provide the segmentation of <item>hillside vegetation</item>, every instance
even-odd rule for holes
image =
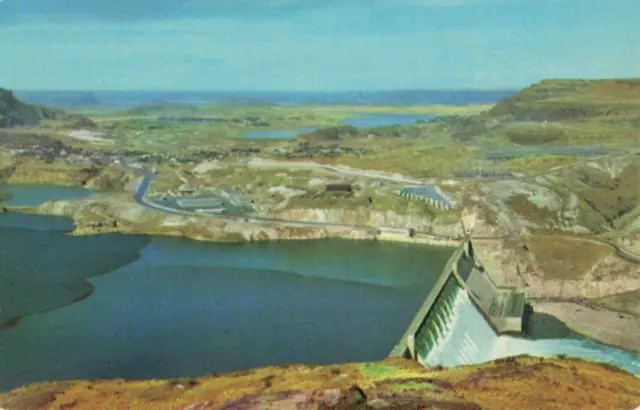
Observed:
[[[428,370],[411,361],[391,359],[376,363],[359,363],[324,366],[291,365],[250,370],[233,374],[176,380],[52,382],[29,386],[0,396],[0,406],[13,410],[62,409],[131,409],[189,409],[193,410],[290,408],[305,409],[447,409],[455,410],[510,409],[517,403],[517,409],[633,409],[640,401],[640,380],[628,373],[609,366],[568,359],[543,359],[521,357],[496,360],[492,363],[445,370]]]
[[[26,104],[18,99],[11,90],[0,88],[0,128],[5,128],[33,126],[47,121],[47,128],[95,128],[95,123],[83,116],[69,114],[61,110],[49,108],[37,105]]]
[[[525,145],[554,144],[575,144],[614,145],[640,148],[640,78],[627,80],[546,80],[524,89],[517,94],[500,102],[489,110],[477,116],[462,118],[449,118],[440,122],[444,127],[453,132],[454,137],[464,142],[501,141],[507,144]]]
[[[63,112],[35,105],[26,104],[17,99],[14,95],[12,91],[6,89],[0,88],[0,127],[10,127],[34,125],[45,119],[60,119],[66,115]]]
[[[510,117],[518,121],[583,121],[589,119],[603,119],[610,120],[614,117],[623,120],[638,120],[640,116],[640,79],[630,79],[628,80],[546,80],[525,89],[511,98],[505,99],[487,112],[486,116],[490,118]]]

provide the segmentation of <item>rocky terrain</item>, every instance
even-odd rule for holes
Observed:
[[[204,410],[255,410],[269,408],[289,409],[433,409],[468,410],[517,408],[522,409],[610,409],[633,410],[640,402],[640,378],[609,366],[562,358],[546,359],[519,357],[499,360],[478,366],[468,366],[447,370],[427,370],[414,362],[398,359],[388,359],[382,362],[345,364],[326,366],[294,365],[264,368],[210,377],[169,380],[127,381],[117,380],[103,381],[52,382],[33,385],[0,395],[0,406],[8,410],[74,409],[79,410],[111,409]]]
[[[0,128],[35,125],[44,120],[72,120],[77,122],[81,126],[91,126],[93,123],[86,118],[79,116],[74,116],[67,114],[63,111],[35,105],[26,104],[16,98],[12,91],[0,87]]]

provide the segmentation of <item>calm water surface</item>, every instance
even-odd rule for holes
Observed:
[[[408,324],[452,250],[404,244],[341,240],[247,244],[217,244],[180,239],[112,234],[86,237],[71,237],[64,234],[71,224],[63,219],[10,213],[0,217],[0,238],[1,260],[0,293],[2,330],[0,336],[0,391],[26,383],[45,380],[118,377],[131,378],[194,376],[266,365],[301,362],[324,363],[383,359]]]
[[[453,249],[394,243],[337,240],[297,241],[236,244],[217,244],[177,238],[111,234],[83,237],[65,235],[72,227],[71,221],[61,218],[10,213],[0,216],[0,392],[36,381],[96,378],[152,378],[196,376],[260,366],[299,362],[316,363],[377,360],[385,357],[406,328]],[[37,192],[43,188],[20,188],[20,201],[34,204],[72,192],[86,196],[86,191],[53,190],[46,186],[41,197]],[[543,329],[550,320],[534,321],[529,323],[541,337],[577,337]],[[602,351],[614,350],[601,344]]]
[[[246,139],[295,139],[298,135],[312,132],[318,129],[317,127],[306,127],[304,128],[293,129],[275,130],[253,131],[246,132],[239,138]]]
[[[79,187],[62,187],[47,185],[10,184],[9,184],[2,186],[2,191],[10,194],[10,199],[3,202],[7,206],[36,206],[44,202],[49,201],[84,198],[98,191]]]

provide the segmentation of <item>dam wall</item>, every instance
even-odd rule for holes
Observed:
[[[463,304],[468,311],[467,303],[473,306],[476,316],[481,317],[485,327],[489,328],[496,337],[502,334],[522,332],[522,323],[526,298],[524,293],[514,288],[497,286],[476,258],[471,240],[467,239],[451,256],[430,292],[400,340],[392,350],[389,356],[418,359],[428,357],[441,357],[436,353],[428,353],[445,349],[463,348],[454,346],[447,329],[462,319],[456,316]],[[472,360],[470,347],[466,346],[468,357]]]

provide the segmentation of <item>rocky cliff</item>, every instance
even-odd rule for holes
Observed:
[[[94,188],[111,191],[122,191],[135,177],[132,171],[125,171],[119,168],[111,166],[103,167],[81,164],[71,164],[60,162],[48,163],[39,160],[22,158],[14,163],[5,175],[7,182],[17,184],[49,184],[73,186],[84,186],[88,188]],[[2,175],[2,170],[0,170],[0,178]]]
[[[26,104],[17,99],[14,95],[12,91],[0,88],[0,127],[9,127],[33,125],[44,119],[54,119],[64,115],[62,112],[38,106]]]
[[[36,213],[73,217],[76,227],[74,234],[81,235],[108,232],[136,233],[181,236],[198,240],[217,241],[230,241],[237,242],[282,239],[312,239],[333,237],[373,239],[373,235],[362,231],[355,231],[349,227],[342,228],[300,227],[271,223],[259,223],[241,219],[210,218],[169,214],[151,209],[134,202],[129,193],[122,194],[97,195],[87,199],[67,201],[48,202],[31,211]]]
[[[77,121],[86,126],[95,126],[94,123],[85,117],[68,114],[61,110],[53,109],[35,105],[26,104],[15,97],[14,93],[11,90],[0,88],[0,128],[36,125],[43,120],[72,120]]]
[[[416,216],[399,214],[393,211],[377,211],[363,207],[361,208],[298,208],[272,211],[269,216],[289,220],[322,222],[326,223],[365,226],[375,228],[388,227],[393,228],[414,229],[418,231],[440,236],[453,237],[458,237],[463,233],[458,218],[438,218],[432,219]],[[482,218],[478,223],[475,230],[477,236],[490,237],[500,237],[506,231],[504,227],[492,225]]]

